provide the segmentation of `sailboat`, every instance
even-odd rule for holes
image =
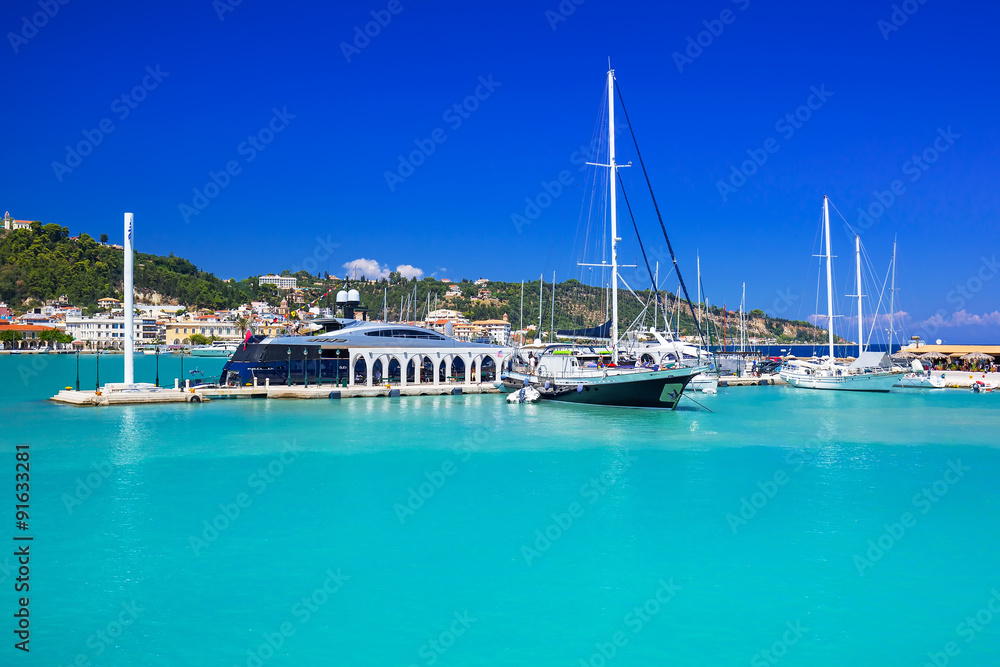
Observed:
[[[707,366],[668,367],[664,365],[645,365],[623,353],[619,334],[618,319],[618,242],[616,184],[618,166],[615,153],[614,110],[615,77],[613,68],[608,70],[607,77],[608,103],[608,163],[593,166],[609,168],[610,264],[601,264],[611,269],[611,308],[609,350],[599,349],[586,345],[550,344],[525,363],[513,363],[501,374],[507,388],[530,387],[538,391],[543,400],[619,407],[675,408],[686,386],[693,377],[707,370]]]
[[[887,354],[865,351],[863,325],[863,303],[860,246],[860,237],[855,235],[857,286],[857,301],[858,331],[858,357],[849,365],[838,363],[834,356],[832,261],[828,198],[824,194],[823,203],[826,271],[828,316],[828,337],[829,355],[817,363],[804,361],[791,361],[779,371],[780,377],[794,387],[813,389],[854,391],[887,392],[901,379],[903,372],[893,368]]]

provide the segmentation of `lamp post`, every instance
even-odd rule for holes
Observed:
[[[100,347],[98,346],[96,354],[96,372],[95,391],[100,391],[99,374],[99,367],[100,351]]]
[[[159,388],[159,368],[158,370],[159,362],[159,346],[157,345],[155,349],[156,353],[156,373],[155,386]]]
[[[287,386],[290,387],[291,385],[291,356],[292,352],[290,346],[287,350],[287,354],[288,358],[286,373]]]
[[[304,385],[306,387],[308,387],[308,376],[307,372],[308,354],[308,346],[304,346],[303,353],[303,363]]]
[[[78,348],[76,351],[76,391],[80,391],[80,366],[79,368],[80,351]]]

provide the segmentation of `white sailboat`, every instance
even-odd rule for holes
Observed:
[[[837,363],[834,355],[832,261],[828,198],[824,195],[823,205],[826,271],[827,282],[828,330],[829,355],[819,362],[791,361],[779,372],[780,377],[794,387],[811,389],[886,392],[902,378],[903,372],[892,368],[887,354],[865,351],[863,327],[863,300],[861,276],[860,237],[855,236],[856,256],[857,291],[858,306],[858,356],[855,361],[848,365]]]
[[[694,376],[708,369],[704,366],[644,366],[638,361],[628,359],[622,354],[618,319],[618,241],[616,194],[617,171],[622,165],[616,164],[614,123],[615,91],[614,70],[609,69],[607,76],[608,108],[608,164],[593,164],[610,170],[608,197],[610,217],[610,262],[597,265],[611,269],[611,289],[610,350],[596,349],[590,346],[566,344],[550,344],[526,363],[513,364],[501,374],[507,389],[518,390],[522,387],[531,387],[538,391],[542,399],[594,405],[661,408],[672,409],[677,405],[686,386]]]

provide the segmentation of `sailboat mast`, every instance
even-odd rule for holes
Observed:
[[[830,226],[829,221],[828,198],[824,195],[823,203],[824,219],[824,227],[826,250],[826,264],[828,308],[828,334],[829,356],[832,361],[834,357],[833,307],[832,278],[832,263]]]
[[[550,324],[550,338],[549,343],[553,342],[554,338],[554,312],[555,292],[556,288],[555,275],[555,271],[553,272],[552,291],[551,305]]]
[[[862,305],[863,305],[862,282],[860,244],[860,236],[856,234],[856,271],[858,307],[858,334],[859,338],[858,342],[859,352],[859,356],[864,351]]]
[[[745,353],[746,333],[745,299],[745,281],[742,284],[742,292],[740,310],[740,349],[741,353]]]
[[[702,315],[702,303],[701,288],[700,265],[700,255],[696,255],[697,271],[697,278],[698,286],[697,284],[698,317],[698,322],[700,327]]]
[[[889,354],[893,354],[894,328],[893,318],[894,316],[894,299],[896,271],[896,240],[894,239],[892,259],[892,280],[890,294],[889,334]]]
[[[608,103],[609,165],[610,169],[609,180],[609,201],[610,205],[612,290],[612,320],[611,325],[612,359],[615,364],[619,362],[618,347],[618,303],[617,294],[618,286],[617,241],[616,180],[617,169],[615,161],[614,84],[614,71],[610,68],[607,75]]]
[[[658,261],[657,260],[654,276],[654,284],[653,288],[654,292],[654,311],[653,328],[655,331],[658,321]]]
[[[542,329],[543,307],[543,287],[544,285],[543,274],[540,274],[539,304],[539,312],[538,339],[541,340]]]
[[[521,295],[519,317],[519,325],[518,330],[523,333],[523,316],[524,294],[524,281],[522,278],[521,285]]]

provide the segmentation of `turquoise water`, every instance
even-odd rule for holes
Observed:
[[[1000,649],[1000,594],[1000,506],[1000,396],[952,392],[869,395],[811,392],[780,387],[736,388],[699,398],[714,414],[690,403],[674,412],[589,408],[552,404],[508,406],[497,396],[291,401],[220,401],[199,405],[73,408],[42,401],[75,378],[73,357],[0,357],[3,426],[1,538],[12,545],[14,443],[31,444],[31,661],[13,649],[13,558],[0,556],[0,614],[5,620],[0,663],[70,665],[81,656],[95,665],[925,665],[996,665]],[[120,380],[121,358],[103,357],[102,380]],[[153,379],[153,357],[137,358],[137,380]],[[216,373],[220,360],[185,360],[185,367]],[[177,357],[161,359],[161,380],[179,374]],[[93,383],[94,357],[82,358],[83,387]]]

